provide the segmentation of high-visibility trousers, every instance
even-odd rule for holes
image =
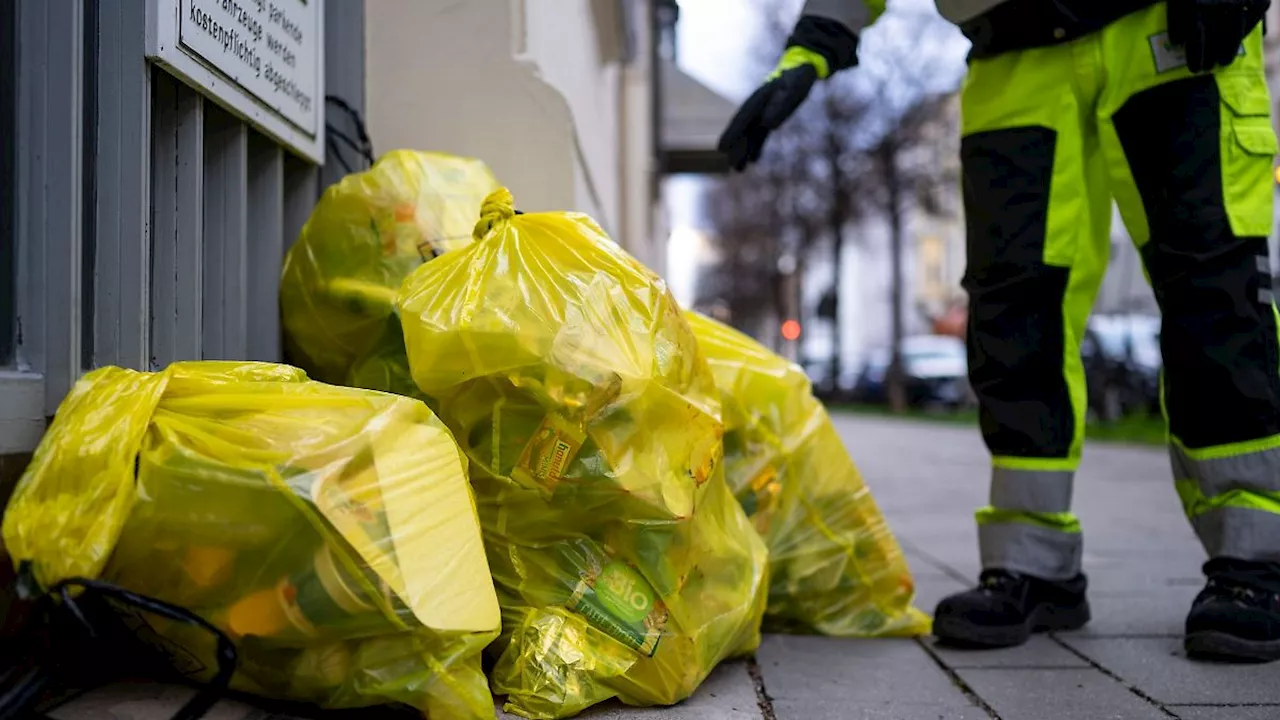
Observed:
[[[964,284],[970,298],[969,354],[971,383],[980,400],[982,433],[994,459],[989,506],[977,511],[982,565],[1062,580],[1081,571],[1081,525],[1070,510],[1073,477],[1081,455],[1086,409],[1086,386],[1079,345],[1107,266],[1112,199],[1139,251],[1162,313],[1163,403],[1169,425],[1174,486],[1209,556],[1280,562],[1280,361],[1267,244],[1273,221],[1273,162],[1277,147],[1264,76],[1261,27],[1247,38],[1234,65],[1208,74],[1191,74],[1167,35],[1163,2],[1124,17],[1097,33],[1060,45],[973,61],[962,94],[962,161],[968,261]]]

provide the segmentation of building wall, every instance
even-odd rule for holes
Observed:
[[[572,210],[590,213],[620,244],[660,271],[664,259],[652,237],[653,200],[648,188],[652,154],[647,52],[638,52],[631,63],[625,60],[622,15],[630,3],[605,0],[381,0],[366,5],[369,121],[371,135],[380,150],[404,147],[450,152],[482,158],[512,190],[522,210]],[[645,34],[639,34],[634,47],[644,48]],[[646,29],[641,21],[632,29],[642,32]]]
[[[612,24],[615,19],[608,13],[601,15],[591,0],[519,0],[524,3],[525,31],[524,54],[536,65],[539,75],[563,96],[570,114],[569,121],[574,134],[573,161],[575,165],[575,209],[590,213],[609,231],[617,232],[613,227],[619,219],[619,171],[622,147],[620,115],[621,111],[622,69],[618,42],[609,43],[609,29],[598,26]]]

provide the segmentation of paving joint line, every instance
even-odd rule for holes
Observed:
[[[1049,637],[1059,646],[1083,660],[1095,669],[1127,689],[1132,694],[1159,710],[1167,716],[1176,720],[1180,717],[1167,706],[1136,686],[1127,683],[1117,674],[1068,644],[1067,642],[1058,637],[1056,633],[1049,633]]]
[[[1137,640],[1166,639],[1175,639],[1183,637],[1184,633],[1171,632],[1167,633],[1095,633],[1091,632],[1087,634],[1073,634],[1071,639],[1084,640],[1096,640],[1128,639]]]
[[[1170,704],[1169,707],[1174,708],[1210,708],[1263,707],[1280,707],[1280,703],[1260,702],[1223,702],[1219,703],[1182,703]]]
[[[956,664],[947,666],[953,670],[980,671],[999,671],[1003,672],[1036,671],[1080,670],[1085,668],[1079,665],[970,665]]]
[[[757,656],[753,655],[747,658],[747,670],[752,682],[761,716],[763,720],[777,720],[772,701],[766,689],[763,676]]]
[[[935,652],[923,638],[915,637],[914,641],[962,693],[971,702],[986,713],[991,720],[1001,720],[999,715],[992,706],[988,703],[957,673],[955,669],[946,664],[943,658]]]
[[[973,583],[973,579],[966,576],[915,543],[899,535],[898,541],[905,551],[917,554],[927,564],[940,571],[945,575],[959,582],[967,587]]]

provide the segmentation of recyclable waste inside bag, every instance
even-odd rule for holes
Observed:
[[[532,718],[563,718],[613,696],[633,705],[672,704],[690,695],[719,661],[757,647],[766,591],[767,551],[724,481],[717,391],[691,331],[662,281],[623,251],[585,215],[556,213],[514,215],[510,193],[501,190],[486,201],[473,245],[443,255],[420,268],[405,282],[399,302],[413,380],[434,402],[468,455],[480,518],[504,621],[491,685],[512,712]]]
[[[98,580],[190,610],[231,637],[239,657],[232,687],[259,695],[343,708],[397,702],[417,707],[435,719],[492,717],[492,701],[480,666],[481,651],[498,633],[500,619],[462,453],[445,428],[420,401],[321,384],[288,366],[256,363],[177,363],[161,373],[142,373],[109,366],[86,375],[65,399],[6,510],[2,534],[10,555],[47,591],[70,577]],[[127,619],[178,661],[177,670],[207,682],[214,666],[214,640],[206,631],[146,613]]]
[[[721,392],[726,478],[765,540],[770,552],[770,586],[766,625],[775,630],[813,632],[837,636],[897,636],[925,634],[930,630],[929,618],[913,607],[914,585],[905,558],[821,403],[814,397],[805,372],[751,338],[705,316],[692,312],[685,313]]]
[[[291,359],[320,381],[415,395],[407,367],[398,318],[394,317],[394,299],[404,278],[420,265],[440,253],[468,245],[483,198],[499,186],[485,164],[478,160],[437,153],[397,150],[384,154],[370,170],[349,175],[325,192],[285,259],[280,292],[282,318]]]

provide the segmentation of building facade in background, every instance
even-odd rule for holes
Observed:
[[[658,272],[665,270],[665,235],[656,198],[655,110],[653,100],[652,6],[649,0],[379,0],[365,5],[367,35],[368,115],[370,134],[380,149],[413,148],[479,157],[489,164],[500,181],[511,188],[520,208],[527,211],[572,210],[589,213],[625,248]]]

